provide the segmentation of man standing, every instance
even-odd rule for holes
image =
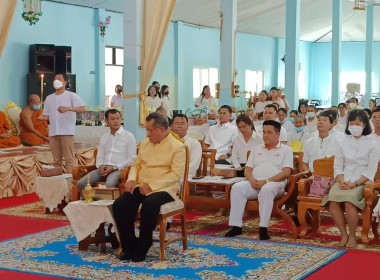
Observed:
[[[216,149],[216,164],[230,164],[231,149],[233,140],[238,133],[237,127],[231,124],[230,121],[232,113],[232,108],[228,105],[223,105],[218,109],[219,117],[219,123],[210,127],[209,133],[205,139],[205,144],[211,149]]]
[[[172,126],[172,131],[177,134],[180,138],[184,140],[184,145],[188,146],[190,154],[189,157],[189,176],[194,177],[199,166],[201,161],[202,155],[202,149],[201,145],[199,141],[187,135],[188,126],[188,118],[183,114],[178,114],[174,116]]]
[[[63,158],[65,158],[66,166],[66,173],[71,173],[74,162],[74,156],[73,152],[74,146],[74,140],[76,117],[76,113],[84,113],[85,109],[83,101],[80,99],[78,95],[65,89],[67,82],[62,74],[57,74],[53,83],[54,88],[57,89],[55,93],[47,96],[44,105],[43,116],[39,119],[49,120],[50,125],[49,134],[50,145],[55,165],[59,167],[63,167]]]
[[[151,113],[146,119],[146,127],[147,137],[141,141],[137,157],[131,168],[125,187],[126,192],[114,202],[113,207],[114,218],[118,228],[123,254],[120,258],[122,260],[131,260],[135,262],[140,262],[145,260],[147,252],[152,245],[152,233],[156,226],[161,206],[166,203],[174,201],[179,187],[180,178],[184,176],[186,154],[185,145],[170,134],[167,117],[156,113]],[[139,238],[135,236],[134,222],[140,205],[141,205],[140,216],[140,229]]]
[[[281,125],[274,120],[264,121],[263,128],[263,136],[264,144],[255,146],[252,149],[249,158],[245,167],[245,176],[247,180],[234,184],[231,190],[231,207],[229,224],[233,228],[224,235],[227,237],[231,237],[242,234],[242,220],[247,200],[258,199],[259,203],[260,229],[260,240],[267,240],[270,238],[267,231],[273,206],[274,200],[283,195],[287,180],[290,175],[293,168],[293,153],[291,148],[283,144],[279,141]]]
[[[37,95],[33,94],[28,97],[29,104],[24,108],[20,114],[20,126],[22,130],[20,137],[23,144],[31,146],[36,146],[49,143],[48,132],[48,126],[47,121],[43,120],[39,120],[38,117],[42,115],[42,111],[40,97]]]
[[[105,112],[105,122],[111,130],[101,137],[96,160],[96,166],[98,169],[90,172],[90,183],[93,188],[97,182],[104,181],[106,182],[106,187],[111,188],[116,188],[120,182],[120,170],[121,170],[132,165],[136,156],[136,141],[133,134],[123,129],[121,125],[121,113],[116,109],[110,109]],[[81,194],[87,183],[87,175],[78,181],[77,186]]]

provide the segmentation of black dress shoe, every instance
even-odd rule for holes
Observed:
[[[132,261],[135,262],[141,262],[145,261],[146,257],[146,255],[138,254],[137,255],[132,257]]]
[[[242,229],[241,227],[233,226],[232,229],[225,234],[225,237],[234,237],[234,236],[242,234]]]
[[[119,260],[123,261],[128,260],[132,260],[133,256],[131,253],[124,253],[119,256],[118,257]]]
[[[260,240],[269,240],[270,238],[270,236],[268,234],[267,227],[260,227],[259,234]]]

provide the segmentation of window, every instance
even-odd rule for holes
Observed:
[[[203,87],[206,85],[209,85],[211,94],[214,98],[216,94],[215,84],[218,83],[218,69],[216,68],[195,68],[194,66],[193,71],[193,98],[197,98],[201,95]]]
[[[109,107],[111,98],[115,93],[115,86],[118,84],[123,85],[123,69],[124,57],[122,48],[112,47],[106,47],[105,52],[105,87],[106,103],[106,107]]]
[[[246,70],[245,71],[245,91],[247,91],[246,95],[246,99],[250,97],[249,91],[250,92],[252,93],[252,96],[256,91],[257,95],[262,89],[263,91],[264,81],[264,71]]]

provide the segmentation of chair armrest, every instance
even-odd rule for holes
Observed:
[[[72,172],[73,180],[78,180],[82,178],[82,177],[86,175],[90,172],[97,169],[96,166],[97,165],[77,165],[79,166],[75,166],[72,168]]]
[[[288,183],[286,187],[286,193],[283,197],[276,201],[277,206],[278,205],[281,205],[287,201],[292,195],[295,191],[297,182],[302,178],[310,174],[309,170],[295,174],[289,176]]]
[[[309,192],[310,186],[313,180],[313,176],[311,176],[307,178],[303,178],[298,181],[298,195],[301,196],[307,196]]]
[[[366,184],[364,188],[364,193],[365,201],[366,205],[372,206],[372,203],[377,196],[378,195],[378,191],[380,191],[380,183],[374,183],[372,184]]]
[[[120,172],[120,174],[121,184],[125,184],[128,178],[128,176],[130,171],[130,167],[129,167],[122,169]]]

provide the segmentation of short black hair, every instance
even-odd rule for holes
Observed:
[[[264,109],[265,110],[267,108],[273,108],[277,114],[277,107],[276,106],[272,104],[269,104],[265,106]]]
[[[174,122],[175,118],[178,118],[176,117],[181,118],[185,118],[187,123],[188,123],[188,119],[186,115],[184,114],[177,114],[173,117],[172,121]]]
[[[165,128],[166,129],[168,129],[169,125],[169,122],[167,117],[160,114],[156,112],[152,112],[154,113],[149,114],[146,119],[146,122],[149,122],[150,120],[154,120],[154,126],[157,127],[161,126]]]
[[[229,113],[232,114],[232,108],[228,105],[222,105],[218,110],[218,114],[222,108],[228,109]]]
[[[281,124],[279,122],[272,120],[267,120],[263,122],[263,128],[266,124],[267,125],[273,126],[275,131],[278,133],[281,131]]]
[[[373,114],[377,112],[380,112],[380,108],[378,107],[372,111],[372,115]]]
[[[122,118],[121,113],[119,110],[112,108],[113,109],[108,109],[105,113],[105,119],[108,119],[109,114],[114,114],[118,113],[120,114],[120,118],[121,116]]]
[[[280,108],[279,107],[278,112],[282,111],[286,116],[287,114],[287,110],[284,108]]]
[[[289,116],[291,113],[295,113],[297,116],[299,112],[296,110],[292,110],[289,112]]]
[[[308,107],[308,103],[304,101],[302,102],[300,102],[298,106],[298,112],[301,113],[300,108],[302,105],[306,105],[304,106]]]
[[[321,117],[327,117],[329,120],[330,124],[333,124],[334,120],[334,116],[333,118],[332,113],[333,112],[337,113],[335,111],[329,110],[325,110],[327,111],[323,111],[319,114],[318,118]]]
[[[372,116],[372,112],[369,108],[365,108],[365,109],[362,110],[366,112],[367,112],[369,116],[369,120]]]
[[[364,136],[371,134],[372,132],[371,126],[370,126],[368,117],[364,111],[359,109],[355,109],[351,110],[347,118],[347,122],[345,132],[347,135],[351,135],[351,134],[348,129],[349,125],[349,122],[354,121],[355,121],[357,117],[364,125],[364,128],[362,134]]]
[[[357,101],[355,102],[358,103],[358,99],[354,97],[352,97],[348,100],[350,101],[353,100]]]
[[[331,110],[333,108],[339,108],[335,105],[331,106]]]
[[[343,103],[339,103],[338,105],[338,109],[341,105],[342,106],[346,109],[346,104],[342,102]]]
[[[277,91],[277,88],[276,87],[272,87],[270,90],[270,91],[275,90]]]
[[[245,114],[240,114],[236,119],[236,125],[237,125],[241,122],[243,122],[247,124],[252,127],[250,128],[253,130],[255,130],[254,125],[250,117]]]

